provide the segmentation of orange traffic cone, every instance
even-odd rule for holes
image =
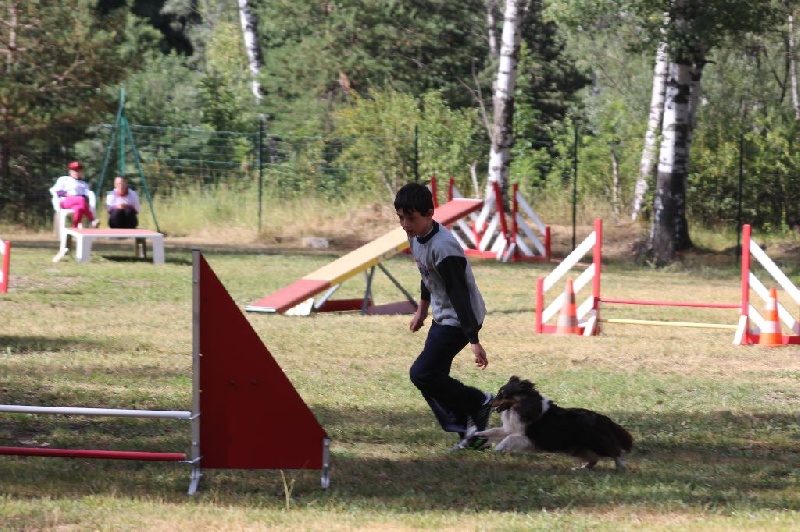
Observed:
[[[555,335],[579,335],[581,334],[578,322],[575,299],[573,280],[567,279],[565,289],[563,296],[564,300],[558,318]]]
[[[768,347],[783,346],[783,338],[781,330],[781,326],[778,313],[777,296],[777,290],[773,287],[770,291],[770,295],[766,305],[766,320],[759,337],[758,344],[760,346]]]

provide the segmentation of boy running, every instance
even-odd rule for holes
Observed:
[[[414,333],[422,327],[430,309],[433,317],[424,348],[410,368],[410,379],[423,395],[444,431],[459,433],[460,441],[451,450],[470,449],[481,450],[489,447],[488,440],[474,436],[475,432],[485,430],[491,411],[492,395],[464,384],[450,376],[452,360],[469,343],[478,368],[485,368],[488,364],[487,355],[479,340],[478,334],[486,313],[485,304],[476,284],[472,270],[460,245],[448,229],[433,220],[434,209],[432,195],[426,186],[416,183],[409,183],[398,190],[394,203],[399,220],[409,239],[411,250],[421,275],[421,298],[409,327]]]

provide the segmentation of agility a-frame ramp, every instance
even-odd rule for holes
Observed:
[[[416,306],[416,301],[400,284],[381,263],[381,262],[409,248],[408,237],[402,228],[397,228],[324,266],[300,279],[257,301],[246,307],[246,311],[252,312],[306,315],[312,312],[358,310],[365,314],[380,314],[413,312]],[[434,219],[441,224],[447,226],[481,208],[483,202],[478,199],[455,198],[434,210]],[[406,301],[382,305],[374,305],[371,298],[371,284],[377,266],[395,285],[406,296]],[[362,272],[366,272],[367,283],[364,298],[334,301],[329,299],[343,282]],[[315,302],[313,296],[326,292]]]
[[[191,444],[190,457],[181,452],[164,452],[149,450],[63,449],[35,447],[0,447],[0,455],[177,462],[191,465],[190,496],[196,492],[204,469],[322,469],[322,488],[328,488],[330,481],[330,439],[198,250],[193,251],[193,344],[192,411],[133,410],[83,407],[0,405],[0,413],[152,418],[191,421]],[[292,433],[292,438],[278,437],[277,431]]]

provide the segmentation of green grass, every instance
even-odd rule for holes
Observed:
[[[472,262],[490,310],[481,336],[491,362],[485,371],[476,370],[467,350],[456,359],[452,374],[473,385],[493,391],[513,373],[534,380],[543,393],[563,406],[586,406],[609,414],[632,432],[636,441],[627,472],[618,474],[607,461],[593,471],[573,471],[576,461],[560,455],[444,454],[454,439],[441,431],[407,376],[408,367],[422,347],[425,331],[407,332],[408,316],[364,317],[354,313],[294,317],[247,314],[247,318],[332,438],[332,488],[322,491],[318,471],[209,471],[195,497],[187,497],[189,467],[173,464],[91,460],[0,457],[0,530],[114,530],[371,529],[572,530],[797,529],[800,525],[800,347],[768,349],[732,345],[733,331],[610,325],[594,339],[533,334],[535,279],[552,271],[552,265]],[[129,259],[129,247],[97,247],[91,263],[50,262],[53,250],[21,237],[13,249],[10,293],[0,296],[0,403],[184,410],[191,402],[191,253],[169,248],[164,267]],[[33,445],[183,452],[190,448],[189,426],[180,421],[0,414],[0,445]],[[740,275],[731,261],[709,264],[697,259],[666,271],[631,268],[623,260],[604,267],[603,294],[622,298],[736,302]],[[261,254],[214,247],[206,259],[240,308],[329,262],[333,256]],[[609,307],[607,316],[736,323],[736,311],[677,308]],[[386,267],[410,290],[418,286],[418,273],[406,257],[389,260]],[[395,287],[378,272],[373,290],[378,303],[403,299]],[[361,276],[347,281],[336,297],[359,297],[365,287]]]

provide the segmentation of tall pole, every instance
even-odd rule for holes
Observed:
[[[120,87],[118,108],[114,124],[111,131],[111,135],[103,162],[100,174],[100,178],[95,191],[98,197],[103,197],[103,186],[107,169],[108,169],[111,154],[113,150],[117,135],[123,136],[124,134],[121,130],[121,122],[124,111],[124,87]]]
[[[264,133],[264,119],[262,115],[259,115],[258,153],[258,233],[260,234],[262,223],[262,210],[263,188],[263,155],[264,143],[263,139]]]
[[[418,125],[414,125],[414,140],[413,138],[414,146],[413,144],[414,151],[414,159],[413,163],[414,173],[414,178],[415,182],[419,182],[419,157],[418,136],[419,138],[418,129]]]
[[[576,227],[577,193],[578,167],[578,143],[579,135],[577,122],[574,127],[574,138],[573,161],[573,184],[572,207],[572,250],[575,250],[576,246]]]
[[[743,191],[743,165],[745,140],[743,132],[740,137],[739,171],[738,184],[738,194],[737,217],[737,226],[736,230],[737,236],[736,257],[738,261],[740,257],[741,247],[742,213]]]
[[[121,176],[125,176],[125,145],[126,131],[123,129],[128,127],[127,121],[124,116],[124,102],[125,96],[124,87],[120,89],[120,108],[118,124],[122,129],[118,137],[119,144],[118,149],[118,170],[117,175]]]

